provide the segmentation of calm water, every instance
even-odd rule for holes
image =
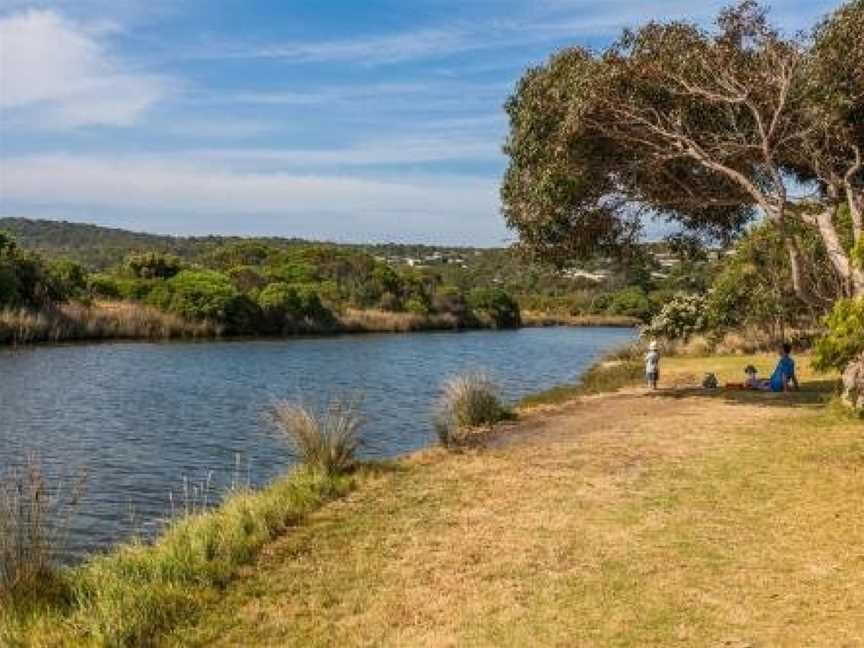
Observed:
[[[129,343],[35,347],[21,350],[0,350],[0,469],[29,451],[37,451],[52,473],[72,477],[83,469],[87,472],[86,501],[75,518],[69,548],[76,554],[108,546],[134,532],[150,534],[171,511],[171,496],[178,509],[184,500],[184,485],[210,480],[212,493],[222,492],[234,481],[262,485],[292,463],[286,447],[262,416],[275,399],[286,397],[320,398],[328,394],[362,394],[368,455],[392,456],[419,448],[433,441],[432,409],[444,378],[461,370],[483,368],[493,376],[509,400],[564,382],[574,381],[598,354],[633,337],[630,330],[552,328],[499,332],[432,333],[209,343]]]

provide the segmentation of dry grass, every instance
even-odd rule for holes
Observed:
[[[108,339],[152,339],[213,337],[219,335],[221,331],[216,325],[208,322],[191,322],[180,317],[134,302],[97,302],[91,305],[70,303],[39,311],[23,309],[0,310],[0,344],[25,344],[37,342],[51,342]]]
[[[339,330],[346,332],[405,332],[427,330],[449,330],[461,328],[459,320],[451,314],[429,315],[422,315],[400,312],[394,312],[372,309],[366,310],[348,309],[345,313],[339,316]]]
[[[272,545],[255,568],[228,590],[200,621],[164,642],[172,645],[607,646],[768,646],[859,645],[864,632],[864,573],[861,569],[864,517],[861,513],[864,455],[860,423],[831,413],[820,400],[824,385],[801,358],[801,377],[814,392],[786,395],[705,392],[682,387],[708,363],[723,379],[739,374],[747,364],[764,365],[771,357],[666,360],[664,377],[683,386],[650,394],[645,389],[577,400],[553,413],[530,417],[486,450],[459,455],[428,451],[369,481],[346,501],[317,512],[303,528]]]
[[[355,400],[333,398],[321,412],[307,404],[280,401],[273,407],[272,418],[277,428],[290,443],[294,451],[295,457],[303,464],[313,469],[320,470],[329,475],[334,475],[346,472],[354,466],[361,443],[360,431],[363,419],[359,411],[359,403]]]
[[[610,327],[633,328],[640,326],[642,322],[637,318],[624,316],[600,314],[588,315],[573,315],[535,311],[522,311],[522,325],[528,327],[570,326],[577,327]]]

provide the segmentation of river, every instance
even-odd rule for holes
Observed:
[[[41,346],[0,350],[0,472],[29,452],[37,452],[56,485],[59,476],[67,489],[81,471],[87,472],[85,496],[72,522],[67,549],[72,557],[107,547],[135,533],[150,536],[170,514],[189,502],[202,504],[203,495],[192,493],[204,483],[211,503],[233,483],[261,486],[291,465],[288,447],[266,422],[265,413],[280,398],[323,400],[330,394],[361,396],[367,456],[394,456],[423,447],[434,441],[433,410],[442,382],[453,373],[482,368],[496,381],[508,401],[561,383],[572,382],[602,352],[633,339],[633,330],[602,328],[547,328],[514,330],[371,335],[202,343],[117,343]]]

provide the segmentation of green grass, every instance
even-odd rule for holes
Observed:
[[[632,360],[601,360],[588,369],[578,383],[560,385],[547,390],[526,396],[519,403],[520,408],[529,408],[544,405],[557,405],[574,399],[580,396],[613,392],[624,387],[637,384],[644,379],[644,368],[641,362]]]
[[[241,567],[252,562],[262,547],[325,502],[347,493],[354,483],[353,478],[300,469],[259,492],[240,492],[233,495],[218,509],[185,517],[176,522],[152,545],[137,543],[125,545],[104,556],[94,558],[80,567],[61,571],[41,596],[29,596],[26,601],[12,601],[0,611],[0,645],[146,645],[181,619],[188,621],[232,579]]]

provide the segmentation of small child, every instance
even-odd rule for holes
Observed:
[[[652,341],[649,346],[649,350],[645,357],[645,366],[646,378],[652,389],[657,389],[657,385],[659,378],[659,369],[660,355],[658,351],[658,345],[656,341]]]
[[[761,382],[758,378],[758,370],[752,365],[748,365],[744,371],[747,377],[744,383],[744,387],[747,389],[762,389]]]

